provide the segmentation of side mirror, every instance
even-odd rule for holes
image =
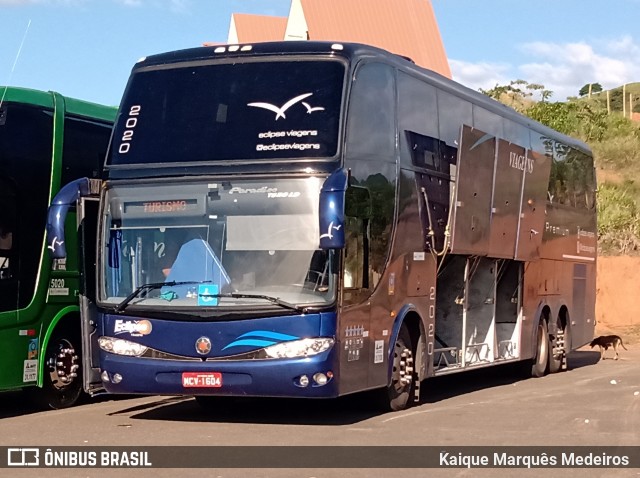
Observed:
[[[68,210],[71,205],[75,204],[78,199],[89,195],[91,191],[90,182],[89,178],[80,178],[65,185],[55,196],[48,210],[46,227],[47,235],[47,243],[50,254],[53,259],[62,259],[66,257],[65,234],[64,226]]]
[[[347,174],[342,168],[331,174],[325,181],[320,192],[319,217],[320,245],[320,249],[339,249],[344,248],[345,244],[344,223],[344,216],[345,192],[347,189]]]

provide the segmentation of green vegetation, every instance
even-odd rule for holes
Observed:
[[[630,83],[620,87],[615,88],[608,91],[602,91],[601,86],[597,83],[592,83],[591,97],[588,97],[588,92],[589,84],[582,87],[578,94],[582,98],[588,99],[603,109],[621,113],[625,109],[622,104],[623,90],[627,97],[626,112],[629,113],[629,94],[633,95],[633,106],[632,110],[637,113],[640,112],[640,83]]]
[[[638,202],[638,187],[631,183],[619,185],[611,182],[605,182],[599,186],[598,195],[598,235],[600,252],[607,254],[631,254],[636,253],[640,247],[640,222]]]
[[[522,80],[516,80],[505,86],[500,86],[481,92],[554,129],[587,142],[594,153],[599,182],[598,195],[598,240],[600,253],[607,255],[640,255],[640,124],[622,116],[622,87],[610,90],[607,101],[607,92],[597,91],[602,89],[599,83],[591,83],[591,96],[589,96],[589,83],[579,90],[579,98],[571,98],[565,102],[548,102],[552,94],[541,85],[527,83]],[[633,112],[640,112],[640,83],[626,84],[625,92],[635,97]],[[629,113],[629,102],[625,111]],[[533,99],[539,93],[540,99]]]
[[[590,83],[592,84],[587,84],[582,87],[579,91],[579,96],[582,97],[595,93],[597,93],[603,91],[601,84],[597,83]]]

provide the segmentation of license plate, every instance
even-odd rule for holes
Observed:
[[[217,372],[182,372],[182,383],[184,388],[218,388],[222,386],[222,374]]]

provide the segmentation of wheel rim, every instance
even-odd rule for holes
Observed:
[[[411,350],[405,345],[403,341],[399,339],[396,343],[394,350],[393,373],[393,386],[397,393],[400,394],[408,391],[411,384],[413,372],[413,355]]]
[[[75,348],[69,340],[65,339],[60,339],[54,346],[52,355],[48,359],[49,374],[53,387],[59,390],[65,389],[74,383],[77,377],[77,372],[79,368],[78,359]]]
[[[565,352],[564,345],[559,345],[564,343],[564,332],[560,327],[553,337],[551,341],[550,352],[552,358],[557,361],[561,360]]]
[[[537,364],[541,366],[546,365],[547,358],[548,354],[548,341],[546,335],[544,326],[541,323],[538,327],[538,338],[537,336],[538,344],[538,349]]]

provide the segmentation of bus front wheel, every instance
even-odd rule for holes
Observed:
[[[43,363],[43,384],[42,389],[33,389],[29,391],[38,406],[50,409],[61,409],[76,405],[82,394],[82,383],[80,337],[78,333],[73,333],[62,327],[54,331],[49,341]]]
[[[414,350],[409,330],[403,322],[399,331],[393,350],[391,383],[384,389],[380,393],[380,404],[383,409],[389,411],[397,411],[405,409],[409,404],[415,386],[414,359]]]

